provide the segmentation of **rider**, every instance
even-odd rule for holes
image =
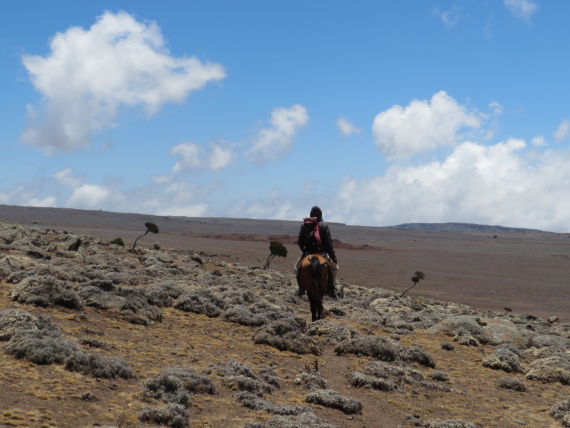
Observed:
[[[335,291],[334,287],[337,265],[337,259],[334,251],[332,239],[328,224],[323,221],[322,214],[322,210],[317,206],[313,206],[310,212],[309,218],[304,218],[304,224],[301,226],[298,238],[298,244],[302,254],[297,261],[295,265],[295,269],[297,273],[297,279],[299,284],[299,266],[302,259],[309,254],[320,254],[332,261],[330,264],[331,280],[327,292],[331,297],[335,297]],[[312,221],[318,222],[318,228],[321,243],[316,245],[308,241],[308,228],[304,225]],[[302,296],[305,292],[299,285],[299,295]]]

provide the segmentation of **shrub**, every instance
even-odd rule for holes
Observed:
[[[372,377],[359,372],[354,372],[349,375],[349,381],[351,385],[357,387],[361,388],[374,389],[384,391],[392,391],[398,389],[398,385],[392,381],[387,379],[381,378]]]
[[[120,237],[119,237],[117,238],[116,238],[111,241],[110,240],[110,244],[118,245],[124,247],[125,245],[125,244],[124,240]]]
[[[340,410],[346,414],[353,414],[361,412],[362,408],[362,403],[352,398],[341,395],[339,392],[328,389],[320,389],[308,393],[305,397],[306,402],[321,405],[323,406]]]
[[[222,378],[222,383],[229,388],[249,392],[261,397],[265,393],[270,393],[274,390],[274,386],[255,374],[251,367],[236,360],[230,360],[227,362],[220,362],[212,366]]]
[[[25,359],[33,363],[43,365],[57,363],[62,364],[68,356],[78,352],[79,348],[72,342],[66,339],[60,331],[50,330],[23,330],[15,332],[5,347],[6,352],[18,359]]]
[[[382,337],[377,336],[355,337],[354,338],[341,343],[333,350],[339,355],[349,354],[370,356],[383,361],[394,361],[398,355],[398,349],[396,344]]]
[[[237,394],[237,397],[243,406],[256,410],[260,410],[279,415],[298,415],[304,412],[311,412],[312,410],[307,407],[295,405],[289,405],[275,404],[260,398],[256,395],[246,391],[243,391]]]
[[[65,368],[70,371],[80,372],[84,374],[99,378],[112,378],[119,377],[125,379],[130,379],[136,377],[124,360],[116,356],[104,357],[95,354],[91,354],[81,351],[69,354],[65,361]]]
[[[502,370],[508,373],[514,372],[523,373],[524,371],[520,363],[517,355],[505,348],[500,348],[493,354],[483,359],[482,364],[483,366],[498,370]]]
[[[186,408],[180,404],[170,403],[165,406],[166,407],[158,408],[145,407],[139,416],[139,419],[144,422],[150,422],[162,425],[166,425],[172,428],[185,428],[189,426],[188,419],[190,415]]]
[[[554,405],[551,409],[551,414],[554,418],[562,420],[563,426],[570,427],[570,398]]]
[[[320,355],[322,351],[322,347],[315,338],[308,336],[302,332],[298,324],[295,323],[296,319],[289,318],[275,321],[258,329],[254,334],[253,339],[255,344],[265,344],[283,351],[289,351],[301,354],[306,354],[311,353],[315,355]]]
[[[432,357],[428,352],[421,348],[413,346],[408,348],[403,348],[400,353],[402,360],[410,362],[416,362],[424,366],[431,368],[435,368],[435,363]]]
[[[509,389],[522,392],[526,392],[526,386],[522,380],[518,378],[501,378],[499,381],[499,386],[500,388]]]

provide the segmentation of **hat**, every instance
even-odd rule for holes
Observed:
[[[313,206],[310,212],[310,217],[316,217],[319,219],[323,218],[322,217],[322,210],[317,206]]]

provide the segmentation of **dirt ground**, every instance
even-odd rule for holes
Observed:
[[[570,234],[540,233],[471,233],[405,230],[386,228],[351,226],[334,223],[330,225],[340,266],[339,278],[347,283],[369,287],[382,287],[402,292],[412,285],[411,278],[416,270],[424,271],[426,278],[407,294],[463,303],[483,309],[503,311],[505,307],[512,309],[513,314],[527,313],[541,317],[558,316],[562,322],[570,322]],[[0,221],[15,222],[25,225],[71,231],[108,239],[122,237],[128,245],[145,231],[144,222],[151,221],[159,226],[159,234],[144,237],[146,241],[159,242],[166,248],[199,250],[214,254],[223,261],[240,263],[250,266],[263,266],[269,253],[269,241],[275,239],[285,244],[289,252],[286,258],[275,258],[270,265],[274,270],[291,271],[299,253],[295,242],[301,222],[218,218],[194,218],[132,214],[66,209],[23,207],[0,205]]]

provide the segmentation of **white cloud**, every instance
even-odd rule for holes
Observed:
[[[570,131],[570,119],[564,119],[560,124],[556,131],[555,130],[554,137],[556,142],[560,142],[562,141],[569,135]]]
[[[247,158],[257,163],[264,163],[270,161],[281,160],[291,149],[293,140],[299,129],[306,125],[309,119],[306,109],[300,105],[294,105],[289,108],[280,107],[273,110],[271,117],[271,128],[264,128],[259,131],[251,146],[246,153]]]
[[[54,174],[53,177],[60,183],[66,186],[73,187],[77,187],[83,182],[83,178],[82,178],[75,174],[71,168],[67,168]]]
[[[83,184],[73,189],[71,196],[66,200],[65,206],[68,207],[83,209],[97,209],[109,202],[109,200],[113,195],[110,189],[101,186],[88,184]]]
[[[354,134],[359,134],[363,131],[362,130],[354,126],[353,124],[343,117],[341,117],[336,122],[339,129],[343,135],[344,136],[348,136]]]
[[[516,17],[525,20],[529,20],[532,15],[538,10],[538,6],[532,1],[526,0],[504,0],[504,4],[507,9]]]
[[[460,12],[458,7],[454,6],[453,8],[447,11],[442,12],[437,9],[434,11],[435,15],[439,17],[448,28],[452,28],[456,26],[459,20],[460,16]]]
[[[208,169],[211,171],[216,172],[228,166],[234,161],[236,156],[233,150],[229,147],[216,144],[212,143],[210,146],[211,152],[208,158]]]
[[[462,138],[460,131],[467,127],[474,128],[479,128],[484,116],[478,112],[471,113],[463,106],[459,104],[443,90],[432,96],[431,100],[413,100],[406,108],[396,105],[376,116],[373,123],[374,142],[381,152],[389,158],[410,156],[422,152],[435,149],[442,146],[451,146],[460,142]]]
[[[556,231],[567,231],[570,218],[570,201],[567,197],[567,189],[570,184],[570,152],[545,152],[528,163],[524,155],[525,143],[521,140],[511,139],[503,143],[487,146],[469,142],[461,143],[443,162],[434,162],[418,166],[408,166],[392,165],[382,177],[358,180],[347,176],[340,187],[336,210],[350,224],[394,225],[409,222],[447,222],[451,221],[533,228]]]
[[[173,174],[176,174],[183,170],[194,170],[202,167],[202,148],[197,143],[186,142],[175,146],[170,151],[171,156],[178,155],[179,159],[173,167]]]
[[[190,91],[199,89],[209,82],[223,79],[226,75],[221,65],[201,62],[195,57],[176,58],[170,55],[158,26],[154,23],[137,22],[131,15],[124,12],[115,13],[105,12],[89,30],[74,26],[63,33],[57,33],[50,41],[50,53],[46,57],[26,55],[22,58],[34,86],[43,96],[39,111],[28,105],[28,122],[20,140],[22,144],[35,146],[47,153],[58,151],[71,151],[88,147],[93,132],[114,127],[121,106],[136,107],[142,105],[150,116],[155,113],[166,103],[184,101]]]
[[[547,145],[547,143],[544,137],[545,136],[540,135],[535,137],[534,137],[531,142],[535,147],[543,147]]]

